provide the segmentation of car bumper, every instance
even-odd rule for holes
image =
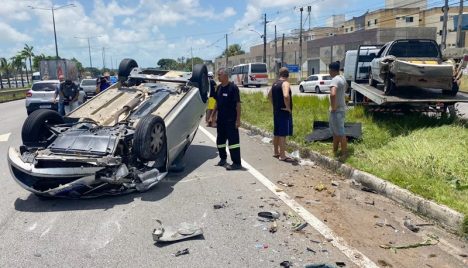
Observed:
[[[321,92],[330,92],[330,85],[320,85],[319,87]]]
[[[36,110],[41,109],[49,109],[57,111],[58,109],[58,104],[56,103],[49,102],[45,102],[43,103],[29,103],[26,107],[28,114],[31,113]]]

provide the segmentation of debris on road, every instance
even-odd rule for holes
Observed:
[[[392,245],[388,244],[380,245],[381,248],[388,249],[394,249],[392,250],[401,249],[405,249],[416,248],[420,247],[437,245],[439,242],[439,241],[438,237],[431,235],[427,235],[428,237],[429,238],[424,241],[419,243],[410,244],[406,245]]]
[[[227,201],[224,203],[214,204],[213,207],[215,209],[221,209],[226,207]]]
[[[339,183],[336,181],[331,181],[331,185],[337,187],[339,186]]]
[[[273,222],[270,227],[269,230],[270,233],[276,233],[278,228],[278,226],[276,220],[274,221]]]
[[[266,144],[270,144],[272,141],[272,139],[267,137],[263,137],[261,141]]]
[[[315,254],[316,254],[316,251],[311,248],[307,247],[306,250]]]
[[[388,263],[384,260],[378,260],[378,264],[383,267],[391,267],[389,268],[393,267],[392,265]]]
[[[377,194],[377,193],[378,192],[373,189],[368,187],[362,186],[361,189],[361,191],[372,193]]]
[[[278,219],[280,217],[280,213],[276,211],[261,211],[263,212],[259,212],[258,215],[259,217],[266,218],[271,220]]]
[[[293,225],[293,230],[297,232],[297,231],[301,231],[303,229],[308,226],[308,223],[306,222],[304,222],[298,225],[294,226]]]
[[[278,192],[283,192],[284,190],[280,188],[276,188],[275,191]]]
[[[335,262],[335,264],[339,267],[344,267],[347,265],[343,262]]]
[[[284,261],[280,263],[280,266],[283,267],[288,268],[292,266],[293,266],[291,262],[289,261]]]
[[[173,254],[175,257],[181,256],[182,255],[186,255],[190,253],[188,248],[185,249],[181,250],[180,250]]]
[[[159,223],[160,227],[154,229],[152,235],[154,241],[159,242],[171,242],[178,241],[194,237],[203,235],[203,229],[200,227],[194,224],[184,222],[180,224],[178,228],[174,228],[170,226],[164,228],[161,221],[155,220]]]
[[[315,162],[308,160],[302,159],[299,161],[299,165],[302,166],[310,166],[314,168],[316,168],[316,166]]]
[[[420,228],[411,223],[411,219],[407,217],[405,217],[404,222],[404,226],[413,232],[417,233],[418,231],[419,233]]]
[[[268,244],[264,243],[262,244],[257,244],[255,245],[256,249],[266,249],[270,246]]]
[[[319,192],[324,191],[322,190],[327,190],[327,187],[321,182],[319,183],[318,184],[314,186],[314,189]]]
[[[296,195],[295,198],[299,199],[303,199],[305,197],[303,196]]]
[[[375,201],[373,199],[372,202],[366,201],[364,202],[365,204],[374,206],[375,205]]]
[[[320,263],[318,264],[309,264],[304,267],[307,268],[335,268],[338,267],[333,264],[321,263]]]
[[[286,183],[282,181],[277,181],[278,184],[286,187],[292,187],[295,185],[291,183]]]

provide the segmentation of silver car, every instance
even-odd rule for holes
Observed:
[[[209,88],[206,65],[196,65],[189,79],[185,78],[186,72],[164,71],[149,69],[140,69],[133,59],[124,59],[119,66],[119,77],[120,81],[82,105],[63,118],[56,111],[40,109],[30,114],[24,123],[22,130],[22,145],[19,149],[10,147],[8,153],[8,161],[11,172],[16,181],[24,188],[39,196],[81,198],[120,194],[136,191],[145,191],[157,184],[171,170],[180,169],[182,159],[197,131],[199,123],[205,112]]]
[[[80,90],[82,89],[83,91],[86,95],[86,97],[91,97],[95,95],[96,95],[96,87],[97,83],[96,79],[83,79],[80,83]]]
[[[57,110],[57,104],[53,102],[54,95],[55,91],[59,84],[59,80],[45,80],[43,81],[39,81],[33,84],[30,90],[26,94],[25,104],[27,113],[28,115],[36,110],[41,109],[48,109]]]
[[[316,74],[314,75],[310,75],[306,80],[301,82],[299,88],[301,93],[302,92],[314,92],[318,94],[323,92],[327,92],[331,91],[329,86],[331,82],[332,79],[330,75],[326,74]]]

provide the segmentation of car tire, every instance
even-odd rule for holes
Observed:
[[[136,61],[132,59],[126,58],[127,59],[123,59],[120,63],[118,73],[118,78],[120,82],[126,81],[131,72],[134,68],[138,67],[138,65]]]
[[[369,75],[369,86],[376,87],[377,87],[377,81],[373,79],[372,73],[370,74]]]
[[[315,92],[316,94],[320,94],[321,92],[319,86],[316,86],[315,88]]]
[[[384,89],[383,87],[384,95],[391,96],[395,90],[395,83],[388,77],[387,77],[384,82]]]
[[[23,144],[27,146],[33,146],[33,147],[46,145],[48,139],[53,133],[48,129],[47,125],[52,124],[63,124],[64,120],[63,119],[58,112],[52,110],[46,109],[38,109],[30,114],[25,121],[22,128],[21,135]]]
[[[155,161],[162,157],[166,149],[167,144],[166,131],[164,120],[161,117],[150,114],[140,119],[135,131],[133,141],[133,151],[136,156],[141,160],[145,162],[148,161]]]
[[[302,85],[299,87],[300,92],[303,93],[304,93],[304,89]]]
[[[202,64],[196,64],[193,69],[192,73],[192,77],[190,79],[191,82],[195,84],[195,86],[199,88],[200,95],[202,99],[203,102],[206,103],[208,99],[208,96],[210,84],[208,77],[208,71],[206,65]]]

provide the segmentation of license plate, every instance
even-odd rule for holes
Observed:
[[[49,105],[40,105],[39,108],[50,108],[53,106]]]

